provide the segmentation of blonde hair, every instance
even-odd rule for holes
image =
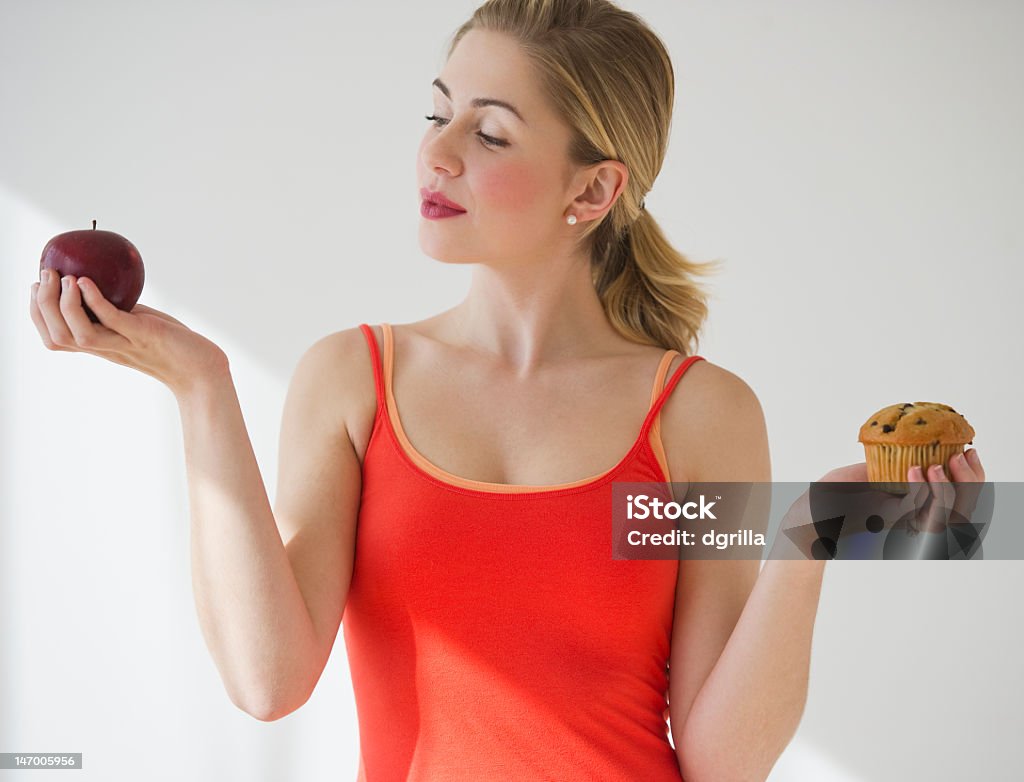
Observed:
[[[448,48],[449,58],[462,37],[473,28],[506,34],[516,39],[535,67],[547,96],[574,134],[569,153],[573,163],[584,166],[610,159],[621,161],[629,170],[627,186],[600,221],[591,221],[580,234],[589,252],[595,287],[609,321],[626,339],[673,349],[689,355],[697,351],[700,327],[707,316],[707,293],[693,278],[715,272],[719,261],[697,263],[689,260],[668,242],[657,222],[643,206],[643,199],[662,167],[668,141],[674,97],[674,71],[664,44],[641,18],[605,0],[486,0],[455,33]]]

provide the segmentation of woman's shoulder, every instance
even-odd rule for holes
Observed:
[[[359,324],[320,336],[305,350],[299,365],[305,365],[305,372],[317,380],[308,386],[313,389],[310,404],[321,405],[343,424],[361,460],[375,417],[377,404],[373,362],[368,339]],[[378,357],[380,356],[381,336],[381,325],[367,324],[373,332],[378,344]]]
[[[740,375],[701,356],[701,360],[694,361],[687,369],[663,408],[663,416],[678,426],[694,423],[693,419],[705,419],[726,416],[735,411],[747,411],[753,408],[760,408],[760,403],[754,390]],[[666,377],[670,377],[690,356],[680,355],[673,359]]]
[[[692,363],[684,374],[688,388],[688,393],[692,395],[700,393],[715,395],[722,393],[736,392],[745,387],[749,389],[749,385],[738,375],[726,368],[713,362],[702,355],[698,354],[700,358]],[[666,378],[670,377],[681,365],[691,358],[691,355],[681,353],[674,357],[669,366]]]
[[[690,480],[770,480],[767,471],[767,434],[763,410],[757,394],[745,379],[731,370],[705,359],[693,362],[673,390],[662,409],[662,437],[670,463],[685,460]],[[744,460],[741,472],[731,472],[725,465],[735,465]],[[682,364],[686,357],[676,357],[669,371]],[[733,477],[712,477],[728,475]]]
[[[368,369],[372,369],[369,344],[360,324],[332,332],[318,338],[307,350],[321,365],[325,372],[358,369],[364,365]],[[368,324],[380,343],[380,326]]]

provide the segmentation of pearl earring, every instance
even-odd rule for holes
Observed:
[[[577,219],[575,215],[570,214],[567,218],[567,223],[570,225],[575,225],[577,221]]]

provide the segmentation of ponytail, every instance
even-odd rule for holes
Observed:
[[[639,216],[616,237],[612,228],[613,221],[606,218],[594,233],[592,264],[594,284],[608,319],[623,336],[633,341],[675,349],[687,356],[698,351],[700,329],[708,314],[708,293],[693,278],[716,273],[720,261],[691,262],[668,242],[656,220],[645,208],[639,210]],[[623,208],[618,202],[612,209]]]

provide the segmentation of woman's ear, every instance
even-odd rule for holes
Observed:
[[[583,220],[595,220],[603,216],[613,205],[626,186],[629,176],[627,167],[623,163],[613,160],[604,160],[582,169],[578,178],[578,195],[572,205],[572,211]]]

